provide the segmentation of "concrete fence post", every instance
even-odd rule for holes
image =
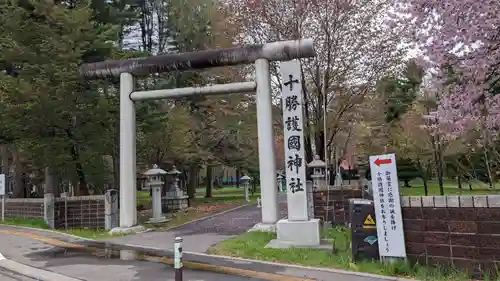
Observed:
[[[110,230],[116,227],[118,227],[118,191],[115,189],[111,189],[106,191],[105,198],[105,228],[106,230]]]
[[[47,224],[49,228],[55,228],[55,211],[54,213],[55,207],[55,198],[53,194],[51,193],[48,193],[44,194],[44,220]]]

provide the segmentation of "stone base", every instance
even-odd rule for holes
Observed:
[[[162,201],[162,210],[164,213],[169,212],[176,212],[182,210],[187,209],[189,204],[188,203],[189,197],[187,196],[181,196],[177,197],[163,197],[161,201]]]
[[[145,223],[152,224],[157,224],[169,222],[170,220],[163,216],[156,218],[151,218]]]
[[[255,225],[247,232],[255,231],[272,232],[276,232],[276,225],[274,224],[269,224],[259,223]]]
[[[333,250],[333,242],[328,240],[321,240],[319,245],[312,246],[308,245],[296,245],[290,242],[286,241],[281,241],[277,239],[273,239],[264,247],[267,248],[283,249],[294,248],[301,248],[318,249],[327,251],[332,252]]]
[[[320,237],[320,230],[321,228],[319,219],[313,219],[305,221],[291,221],[287,219],[283,219],[278,221],[276,225],[277,229],[277,237],[280,242],[288,243],[290,245],[300,246],[304,247],[313,246],[318,246],[321,244]]]
[[[147,231],[145,230],[147,229],[143,226],[139,225],[135,226],[129,227],[116,227],[114,228],[110,231],[109,232],[110,235],[120,235],[138,233]]]

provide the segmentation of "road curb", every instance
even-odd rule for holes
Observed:
[[[218,259],[224,261],[235,261],[249,263],[277,266],[294,269],[301,269],[315,271],[319,271],[336,274],[355,276],[370,278],[375,278],[380,280],[397,281],[418,281],[415,279],[410,279],[406,278],[380,275],[368,273],[343,270],[330,268],[306,266],[265,261],[241,258],[237,257],[225,256],[191,252],[187,251],[183,251],[183,257],[188,260],[198,257],[205,257],[211,259]],[[145,253],[151,256],[161,257],[167,259],[168,255],[173,256],[173,251],[153,247],[149,247],[132,244],[126,244],[108,243],[107,244],[117,248],[129,249]],[[196,265],[201,264],[207,266],[207,270],[229,274],[235,274],[230,271],[227,272],[219,271],[216,268],[221,267],[225,270],[229,269],[239,269],[231,267],[220,266],[207,263],[194,262]],[[287,278],[299,278],[299,277],[288,275]],[[239,275],[242,276],[258,278],[259,277],[244,275]],[[188,265],[190,261],[185,261],[184,264]],[[301,279],[300,280],[310,280],[312,279]],[[191,269],[200,269],[194,267]],[[293,279],[285,279],[288,280],[295,280]],[[99,241],[98,241],[98,243],[104,243]]]
[[[17,262],[8,259],[0,260],[0,267],[15,273],[29,277],[37,280],[48,281],[82,281],[81,279],[77,279],[59,274],[54,272],[49,271],[33,267]]]

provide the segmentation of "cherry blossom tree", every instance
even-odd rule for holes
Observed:
[[[443,129],[456,136],[464,134],[472,130],[498,131],[500,116],[500,82],[500,0],[400,0],[398,18],[402,20],[413,22],[416,28],[415,35],[416,41],[426,57],[422,62],[429,68],[435,70],[435,79],[431,87],[440,97],[438,113]]]

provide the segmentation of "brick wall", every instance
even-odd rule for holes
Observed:
[[[468,269],[477,274],[489,271],[497,272],[500,268],[500,196],[426,196],[418,197],[413,196],[409,197],[401,197],[405,238],[408,258],[413,261],[417,261],[421,264],[434,265],[438,264],[445,265],[452,265],[461,269]]]
[[[362,193],[361,189],[357,186],[345,186],[342,190],[339,188],[327,190],[317,190],[313,191],[314,213],[314,217],[321,219],[324,221],[333,221],[338,224],[344,224],[348,219],[349,198],[362,198]],[[327,208],[327,202],[328,200],[328,205],[329,211]],[[335,216],[333,217],[334,212]]]
[[[104,228],[105,224],[105,195],[96,195],[94,196],[83,196],[60,198],[56,198],[54,213],[55,219],[55,228]]]
[[[38,219],[44,219],[44,198],[16,198],[14,199],[6,199],[5,212],[5,218],[12,218],[17,217],[15,218]]]

